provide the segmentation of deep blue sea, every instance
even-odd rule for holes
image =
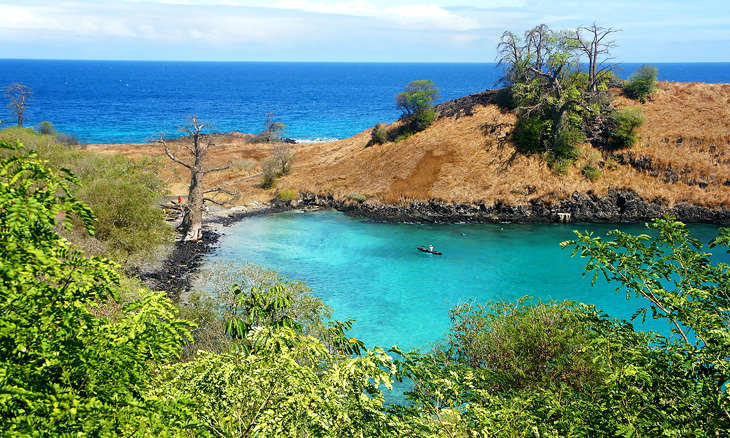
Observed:
[[[497,86],[501,71],[492,63],[277,63],[24,60],[0,59],[0,89],[17,81],[31,87],[34,93],[26,112],[26,125],[36,127],[43,121],[50,121],[60,131],[75,135],[80,141],[88,143],[110,143],[139,142],[155,138],[161,133],[174,136],[187,117],[194,114],[211,123],[217,131],[260,132],[269,113],[274,110],[276,119],[287,125],[286,136],[300,140],[335,139],[352,136],[380,122],[389,122],[399,117],[393,98],[410,80],[432,79],[441,90],[441,102]],[[673,63],[657,64],[660,80],[689,82],[730,83],[730,63]],[[14,122],[5,105],[0,105],[0,120],[6,125]],[[618,75],[625,78],[641,64],[624,64]]]

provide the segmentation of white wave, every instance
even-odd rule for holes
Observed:
[[[331,142],[340,140],[339,138],[329,137],[322,137],[324,138],[304,139],[293,139],[297,144],[302,143],[308,143],[327,142]]]

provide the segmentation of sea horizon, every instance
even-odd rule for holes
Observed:
[[[432,79],[441,90],[439,103],[500,86],[501,69],[497,62],[447,62],[219,61],[34,59],[2,58],[0,62],[0,88],[19,82],[31,87],[34,94],[26,109],[26,126],[37,127],[44,121],[50,121],[59,131],[75,136],[83,143],[139,143],[154,140],[161,132],[174,137],[189,115],[195,114],[212,124],[215,131],[256,133],[263,130],[267,114],[273,112],[275,119],[287,125],[284,136],[302,142],[335,140],[353,136],[381,122],[389,123],[401,117],[393,98],[410,80]],[[714,62],[669,63],[649,63],[659,68],[659,80],[682,82],[730,83],[730,63]],[[624,80],[643,63],[623,62],[616,74]],[[4,126],[12,125],[14,120],[5,105],[0,105],[0,119]]]

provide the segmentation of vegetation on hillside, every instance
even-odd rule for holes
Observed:
[[[389,129],[383,124],[377,124],[371,132],[371,139],[367,146],[375,144],[382,144],[388,141],[399,142],[427,128],[439,117],[434,108],[434,103],[439,97],[439,90],[434,82],[430,80],[415,80],[405,86],[404,91],[395,95],[396,106],[402,113],[399,125]]]
[[[50,167],[56,170],[69,169],[77,176],[82,184],[70,188],[76,197],[90,207],[96,214],[94,235],[90,236],[80,224],[66,232],[65,236],[92,255],[104,255],[128,267],[139,266],[156,260],[163,245],[172,239],[173,231],[165,221],[162,212],[157,205],[166,190],[164,183],[159,177],[160,161],[150,158],[130,159],[120,155],[104,155],[88,153],[76,146],[60,144],[55,136],[40,134],[28,128],[8,128],[0,131],[0,140],[12,143],[19,142],[23,145],[17,150],[0,150],[0,158],[35,151],[40,159],[47,160]]]
[[[524,154],[544,153],[556,173],[566,173],[569,165],[582,154],[578,146],[586,140],[586,134],[592,134],[589,125],[599,123],[609,128],[609,137],[621,147],[631,146],[638,140],[634,129],[644,123],[638,109],[616,115],[612,105],[613,95],[610,87],[619,85],[620,81],[611,73],[617,66],[609,55],[615,42],[605,39],[618,30],[600,28],[594,24],[591,28],[555,31],[542,24],[527,31],[521,36],[508,31],[504,33],[498,47],[500,64],[506,69],[502,80],[508,87],[510,99],[505,102],[516,109],[519,116],[511,139]],[[656,67],[644,66],[634,72],[624,88],[627,96],[644,101],[656,88]],[[587,60],[588,74],[582,71],[578,63]],[[505,104],[504,96],[500,101]]]
[[[643,65],[632,73],[624,87],[624,90],[627,96],[631,98],[640,100],[641,103],[645,103],[649,96],[657,90],[656,83],[658,74],[658,70],[656,67],[649,65]]]

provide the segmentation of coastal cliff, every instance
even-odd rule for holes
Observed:
[[[605,134],[598,128],[582,147],[579,159],[562,175],[555,174],[541,155],[524,155],[515,149],[510,136],[516,119],[514,114],[494,104],[495,91],[487,91],[444,103],[438,106],[441,117],[429,128],[404,140],[367,147],[371,130],[340,141],[293,145],[297,157],[289,175],[281,178],[274,189],[262,190],[257,170],[277,145],[248,143],[241,135],[221,136],[210,156],[211,164],[233,163],[234,167],[211,178],[210,184],[222,184],[239,191],[241,197],[230,201],[240,203],[273,199],[280,189],[295,189],[303,195],[302,204],[334,207],[375,219],[398,221],[556,221],[560,213],[568,213],[570,220],[607,222],[638,221],[670,213],[687,222],[730,223],[730,84],[677,83],[659,82],[658,90],[646,104],[617,95],[612,101],[615,108],[640,107],[647,121],[638,129],[639,141],[631,148],[617,149],[606,146]],[[139,155],[161,155],[159,145],[96,145],[88,149]],[[164,176],[172,182],[173,192],[182,191],[186,184],[186,175],[172,163],[165,163]],[[589,162],[600,170],[600,177],[590,181],[579,170]]]

